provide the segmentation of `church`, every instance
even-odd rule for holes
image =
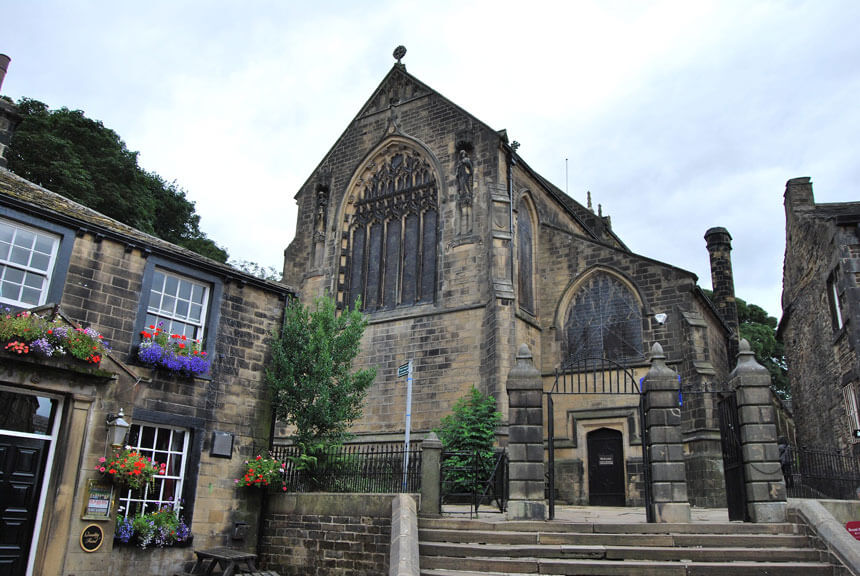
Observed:
[[[328,292],[342,309],[359,303],[369,322],[355,367],[376,366],[378,375],[367,396],[362,419],[352,427],[357,441],[372,442],[403,439],[408,389],[397,368],[413,359],[412,439],[422,440],[473,386],[494,397],[504,418],[498,433],[500,445],[506,442],[508,415],[505,383],[520,346],[526,343],[543,378],[545,394],[558,390],[557,371],[573,370],[574,362],[598,358],[617,367],[637,383],[648,369],[648,350],[660,342],[670,367],[680,375],[679,398],[691,505],[725,506],[719,431],[713,391],[722,388],[734,363],[739,335],[731,266],[731,235],[723,228],[708,229],[702,246],[710,258],[714,295],[706,297],[692,272],[631,252],[607,217],[570,197],[531,168],[504,131],[489,126],[409,73],[401,61],[406,49],[395,50],[396,63],[297,192],[298,218],[295,238],[285,250],[284,282],[294,288],[306,305]],[[557,499],[574,504],[600,503],[606,469],[616,478],[614,504],[642,505],[642,433],[638,394],[607,395],[590,393],[553,395],[554,411],[543,414],[546,446],[554,448]],[[612,458],[604,454],[607,444],[612,446]]]

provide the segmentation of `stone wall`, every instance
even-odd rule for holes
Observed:
[[[857,274],[860,269],[860,241],[857,234],[857,224],[860,220],[860,203],[815,204],[810,178],[798,178],[788,181],[785,194],[786,230],[787,235],[782,298],[783,314],[779,329],[785,345],[798,443],[808,448],[844,451],[860,447],[851,436],[854,426],[849,420],[843,392],[850,389],[856,396],[860,373],[857,351],[860,334],[860,297]],[[840,328],[832,310],[831,291],[828,283],[835,280],[843,323]]]
[[[303,576],[310,574],[321,576],[375,576],[388,573],[391,539],[392,495],[374,494],[340,494],[309,493],[273,495],[268,500],[264,519],[263,536],[259,551],[260,565],[266,569],[277,571],[282,576]]]

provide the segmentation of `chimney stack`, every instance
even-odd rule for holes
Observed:
[[[2,85],[11,59],[5,54],[0,54],[0,90],[2,90]]]
[[[21,119],[16,106],[0,98],[0,168],[7,168],[7,149],[10,144],[16,126]],[[10,58],[4,54],[0,54],[0,89],[2,89],[2,85],[10,60]]]
[[[729,342],[729,359],[732,366],[737,358],[739,339],[739,325],[733,280],[733,275],[731,261],[731,237],[728,231],[722,227],[717,227],[707,230],[705,237],[710,258],[713,294],[713,301],[722,319],[732,332]]]

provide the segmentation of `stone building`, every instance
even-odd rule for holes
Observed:
[[[860,382],[860,365],[857,354],[860,336],[860,285],[857,280],[860,269],[860,202],[815,204],[810,177],[789,179],[785,188],[786,238],[782,299],[783,315],[778,329],[785,346],[798,444],[807,448],[860,454],[860,417],[858,413],[858,386]]]
[[[173,574],[192,558],[192,547],[139,550],[113,540],[115,520],[145,508],[148,513],[163,506],[180,508],[198,549],[229,544],[236,523],[247,523],[249,544],[256,542],[260,496],[234,485],[252,451],[266,449],[271,433],[271,411],[262,372],[268,333],[282,321],[284,304],[291,291],[284,285],[263,281],[131,228],[22,179],[0,167],[0,311],[34,309],[74,327],[90,327],[100,332],[113,348],[95,365],[29,353],[21,356],[0,348],[0,395],[5,412],[0,420],[0,509],[3,524],[0,558],[3,574],[53,576],[68,575]],[[133,491],[106,483],[94,466],[108,453],[107,419],[122,410],[130,426],[124,442],[167,466],[147,491]],[[161,322],[172,332],[202,339],[212,366],[195,377],[176,375],[142,365],[136,355],[143,327]]]
[[[285,251],[284,278],[306,303],[328,292],[344,307],[359,302],[370,318],[358,364],[377,366],[377,378],[368,395],[363,417],[353,428],[361,441],[380,441],[404,437],[407,388],[397,368],[414,358],[414,387],[411,412],[413,437],[423,438],[473,385],[494,396],[506,420],[508,411],[504,384],[520,344],[527,344],[544,379],[546,392],[553,388],[555,370],[572,358],[602,357],[621,364],[638,380],[647,368],[646,350],[659,341],[686,391],[683,408],[692,502],[703,506],[723,503],[722,467],[713,394],[697,393],[724,385],[737,349],[737,321],[731,272],[730,234],[719,227],[706,235],[715,286],[714,304],[703,294],[693,273],[631,252],[611,225],[610,218],[571,198],[531,168],[504,131],[491,128],[408,73],[395,52],[396,63],[296,194],[298,220],[295,238]],[[605,439],[617,449],[611,468],[622,480],[621,503],[641,503],[641,427],[636,396],[570,395],[557,399],[554,424],[560,499],[581,504],[595,501],[588,479],[602,473],[588,440]],[[505,443],[506,425],[499,430],[500,442]]]

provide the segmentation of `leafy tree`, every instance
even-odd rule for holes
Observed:
[[[174,183],[168,183],[155,173],[147,172],[138,166],[138,153],[129,150],[117,134],[98,121],[87,118],[82,111],[63,108],[51,111],[45,103],[23,97],[17,104],[22,119],[13,135],[9,150],[9,169],[27,179],[126,224],[219,261],[226,262],[228,255],[199,229],[199,216],[195,212],[195,205],[186,198],[185,192]]]
[[[476,483],[486,480],[492,471],[493,451],[496,428],[502,417],[501,413],[496,410],[495,397],[481,393],[474,385],[469,392],[455,403],[450,414],[442,417],[441,426],[436,432],[446,451],[452,453],[445,462],[447,487],[449,492],[471,492]]]
[[[231,259],[228,263],[235,268],[262,279],[271,281],[280,282],[282,279],[282,272],[271,266],[263,266],[253,261],[241,260],[235,260]]]
[[[375,378],[375,369],[371,368],[351,373],[351,364],[359,350],[360,339],[368,321],[357,308],[344,310],[338,316],[334,300],[329,295],[316,300],[311,310],[294,299],[286,309],[284,323],[280,334],[276,334],[271,345],[272,359],[266,370],[266,380],[272,392],[276,417],[296,427],[295,440],[307,452],[309,448],[340,443],[347,439],[349,424],[362,415],[362,404],[367,390]]]
[[[769,371],[771,379],[771,387],[782,398],[788,401],[791,397],[791,392],[788,377],[783,343],[777,337],[777,320],[758,305],[748,303],[740,298],[736,298],[740,336],[748,341],[757,361]],[[707,296],[712,299],[712,291],[705,290]]]
[[[787,366],[783,342],[777,338],[777,320],[760,307],[754,304],[747,304],[744,300],[736,299],[740,332],[740,336],[748,341],[757,361],[769,371],[771,378],[771,386],[780,397],[786,400],[791,399],[791,392],[787,372]]]

